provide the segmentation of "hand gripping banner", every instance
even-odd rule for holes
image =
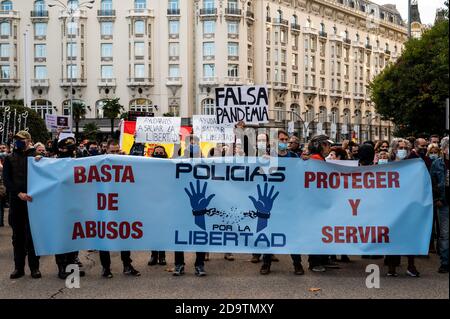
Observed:
[[[426,255],[428,251],[432,220],[432,194],[430,177],[422,160],[408,160],[385,165],[366,167],[348,167],[311,160],[273,158],[269,159],[250,158],[184,159],[172,160],[125,156],[98,156],[79,159],[43,159],[38,162],[28,159],[28,192],[34,200],[28,204],[32,234],[37,255],[49,255],[88,249],[112,251],[133,250],[226,252],[241,253],[384,255]]]

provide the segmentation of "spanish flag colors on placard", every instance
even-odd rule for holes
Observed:
[[[120,141],[121,149],[128,155],[134,143],[134,136],[136,128],[136,122],[132,121],[121,121],[120,126]],[[174,152],[175,146],[173,143],[161,144],[155,144],[147,143],[145,146],[145,156],[149,157],[153,152],[154,147],[159,145],[165,147],[167,153],[170,159],[174,156]],[[180,129],[181,151],[181,155],[184,154],[185,144],[185,139],[187,135],[192,134],[192,127],[186,126],[182,126]],[[208,157],[209,151],[217,145],[213,143],[201,143],[200,146],[204,157]]]

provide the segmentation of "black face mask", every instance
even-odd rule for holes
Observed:
[[[158,154],[156,154],[152,156],[154,157],[152,158],[167,158],[167,156]]]
[[[421,157],[425,157],[427,152],[427,149],[423,148],[418,148],[417,152]]]

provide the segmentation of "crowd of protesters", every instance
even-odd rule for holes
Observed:
[[[298,137],[281,130],[272,142],[266,133],[256,134],[254,142],[249,140],[249,136],[236,134],[235,144],[217,144],[206,157],[202,152],[199,139],[193,135],[187,137],[183,153],[180,145],[174,149],[174,158],[224,157],[229,156],[285,157],[299,160],[338,161],[355,161],[360,166],[383,165],[393,162],[419,158],[423,160],[429,172],[433,186],[434,212],[432,236],[430,240],[430,253],[438,253],[440,258],[439,273],[448,273],[449,157],[449,138],[435,135],[424,137],[395,138],[390,142],[385,140],[373,142],[369,141],[359,144],[354,141],[345,141],[341,144],[336,144],[324,135],[315,136],[306,144],[301,144]],[[9,224],[13,229],[14,271],[10,276],[11,280],[25,276],[25,262],[27,257],[32,278],[41,278],[39,267],[39,257],[35,255],[28,219],[27,203],[31,198],[27,193],[27,157],[34,157],[38,160],[43,157],[64,158],[79,158],[106,154],[111,155],[125,155],[118,142],[113,140],[100,143],[84,140],[79,143],[72,136],[59,141],[58,134],[54,140],[34,144],[31,135],[25,131],[19,131],[14,137],[12,144],[0,144],[0,222],[0,227],[4,226],[4,210],[9,206]],[[341,268],[338,262],[345,263],[350,262],[350,257],[346,256],[310,255],[308,259],[310,272],[324,272],[330,269]],[[64,279],[70,274],[66,270],[68,265],[76,264],[82,268],[82,264],[78,258],[78,251],[55,256],[59,278]],[[146,148],[144,144],[134,143],[129,155],[168,158],[167,150],[162,146],[155,146],[149,154],[145,154]],[[263,276],[269,274],[273,262],[279,260],[276,256],[268,254],[264,255],[253,254],[251,262],[256,263],[263,261],[260,272]],[[399,276],[396,271],[401,262],[401,256],[386,256],[384,263],[387,267],[387,276],[394,277]],[[132,276],[140,276],[140,272],[133,267],[130,252],[121,252],[124,274]],[[99,257],[103,268],[101,276],[112,279],[110,252],[99,251]],[[196,252],[195,275],[206,276],[205,263],[209,258],[209,254],[204,252]],[[184,275],[184,252],[175,252],[175,268],[172,275],[179,276]],[[166,265],[166,255],[164,251],[152,251],[148,265]],[[421,273],[416,269],[414,256],[406,256],[408,264],[406,274],[412,277],[419,277]],[[305,274],[301,261],[301,255],[291,254],[295,275]],[[223,258],[233,262],[234,256],[228,252]],[[241,133],[246,126],[240,123],[236,126]],[[383,256],[363,256],[363,258],[383,258]],[[85,275],[81,269],[80,274]]]

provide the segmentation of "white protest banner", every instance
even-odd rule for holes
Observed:
[[[351,160],[328,160],[327,158],[326,162],[329,163],[345,166],[350,167],[358,167],[359,165],[359,161]]]
[[[217,124],[216,116],[212,115],[193,115],[193,131],[195,135],[199,138],[201,142],[220,143],[234,143],[235,140],[234,129],[232,126],[221,124]]]
[[[70,116],[62,116],[58,115],[46,114],[45,117],[46,126],[48,130],[52,132],[56,132],[58,129],[62,129],[63,131],[70,132],[72,131],[72,122]]]
[[[135,141],[138,143],[180,143],[180,135],[181,117],[138,117],[136,123],[136,136]]]
[[[218,124],[234,124],[240,121],[242,121],[248,124],[260,124],[269,123],[268,112],[268,91],[266,86],[235,86],[233,87],[220,87],[215,89],[216,116]]]

